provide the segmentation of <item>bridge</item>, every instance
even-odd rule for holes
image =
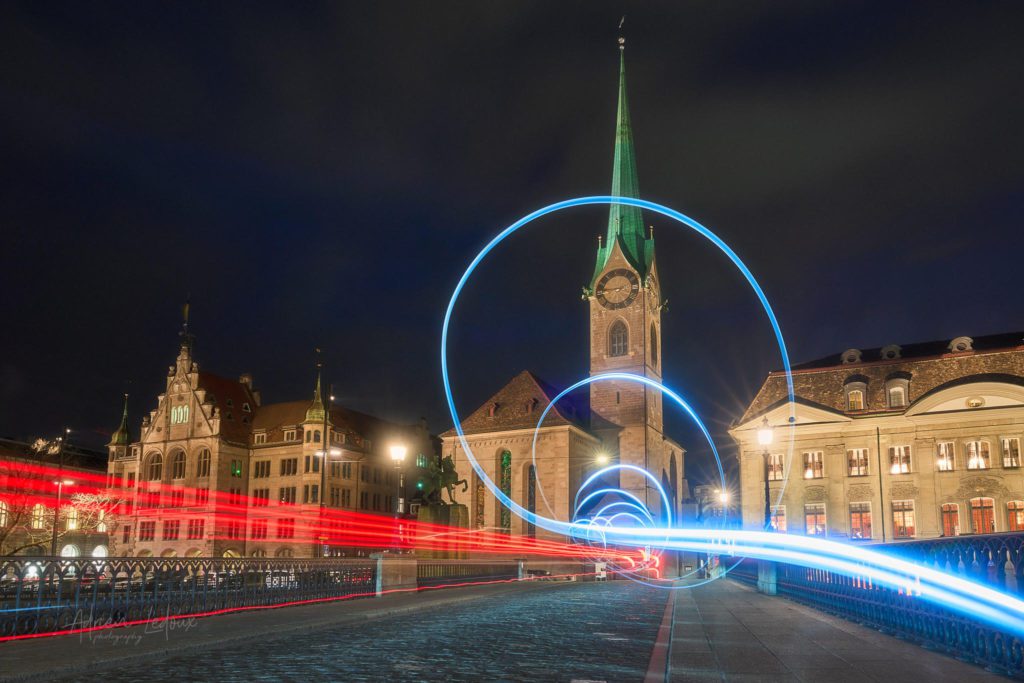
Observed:
[[[4,680],[79,680],[92,673],[109,680],[293,680],[321,673],[335,680],[531,680],[627,681],[706,680],[830,681],[975,680],[1023,676],[1021,638],[920,600],[912,589],[887,588],[862,579],[784,564],[721,557],[721,567],[733,567],[727,577],[692,589],[660,590],[602,574],[597,566],[573,560],[533,559],[445,560],[382,553],[373,559],[310,559],[106,558],[99,560],[12,558],[0,563],[0,676]],[[902,557],[1018,594],[1024,534],[1000,534],[903,543],[891,550]]]

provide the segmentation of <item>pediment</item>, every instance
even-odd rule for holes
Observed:
[[[905,413],[909,416],[934,413],[963,412],[985,409],[1024,406],[1024,386],[1004,382],[988,381],[962,383],[943,389],[929,393],[912,404]]]
[[[842,424],[849,423],[852,419],[844,414],[828,407],[812,403],[798,397],[793,404],[785,400],[776,404],[768,410],[758,414],[747,421],[735,427],[733,431],[757,430],[762,424],[763,420],[767,418],[769,424],[775,427],[780,427],[792,424],[799,425],[821,424],[825,423]]]

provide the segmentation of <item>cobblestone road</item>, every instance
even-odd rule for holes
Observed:
[[[101,674],[103,683],[198,680],[221,681],[308,681],[312,678],[333,681],[642,681],[664,611],[667,594],[626,582],[558,586],[510,598],[489,597],[445,609],[428,610],[366,622],[330,627],[322,632],[261,639],[250,644],[173,656],[145,663],[134,663]]]

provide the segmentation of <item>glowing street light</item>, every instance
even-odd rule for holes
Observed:
[[[728,503],[730,496],[727,491],[719,491],[718,496],[719,502],[724,505]]]
[[[606,465],[610,462],[610,456],[604,451],[599,451],[595,456],[595,463],[602,467]]]

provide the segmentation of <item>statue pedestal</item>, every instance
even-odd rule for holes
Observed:
[[[446,505],[437,503],[420,506],[416,521],[426,524],[452,527],[451,533],[446,533],[440,530],[421,530],[420,535],[437,549],[417,551],[417,554],[423,557],[443,559],[465,559],[468,555],[465,545],[465,537],[458,531],[469,528],[469,515],[468,508],[461,504]]]

